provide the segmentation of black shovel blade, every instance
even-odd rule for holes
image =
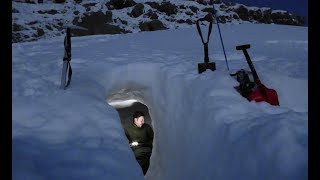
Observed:
[[[199,63],[198,66],[198,70],[199,74],[207,70],[208,69],[212,69],[210,70],[215,71],[216,70],[215,63],[213,62],[209,62],[211,63]]]

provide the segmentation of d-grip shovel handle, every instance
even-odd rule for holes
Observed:
[[[213,20],[211,19],[213,18],[209,18],[206,17],[202,18],[201,18],[196,21],[197,29],[203,43],[203,44],[207,44],[209,42],[209,38],[211,33]],[[209,29],[207,38],[207,42],[204,42],[201,30],[199,23],[201,21],[207,21],[211,24],[209,24]]]
[[[205,55],[204,58],[204,62],[207,63],[209,62],[208,49],[209,38],[211,33],[213,20],[211,19],[213,18],[209,18],[206,17],[202,18],[201,18],[196,21],[197,29],[200,36],[203,44],[204,46],[204,51]],[[208,33],[207,40],[208,41],[204,42],[201,30],[199,23],[201,21],[207,21],[211,24],[209,24],[209,29]]]

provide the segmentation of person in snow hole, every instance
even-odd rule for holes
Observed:
[[[129,141],[130,146],[133,151],[137,161],[140,165],[145,176],[150,164],[150,159],[152,151],[153,145],[154,133],[152,127],[148,124],[145,123],[145,118],[144,120],[145,115],[140,111],[135,111],[133,115],[133,122],[128,125],[124,127],[126,137]]]

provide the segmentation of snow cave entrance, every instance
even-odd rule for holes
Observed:
[[[116,109],[118,113],[123,127],[128,124],[132,123],[133,113],[136,111],[141,111],[144,113],[145,117],[145,123],[149,124],[153,129],[153,127],[151,117],[150,115],[148,106],[139,99],[143,99],[140,97],[136,97],[137,90],[120,89],[119,91],[108,96],[107,99],[108,104],[115,108]]]
[[[127,105],[125,106],[117,106],[111,103],[108,103],[116,109],[118,113],[123,127],[128,124],[131,123],[132,123],[133,113],[136,111],[142,111],[145,115],[145,123],[149,124],[152,127],[151,117],[150,116],[148,108],[146,105],[138,101],[134,100],[127,100],[128,102],[123,101],[123,103],[127,103]]]
[[[150,116],[148,108],[146,105],[138,101],[134,102],[131,102],[133,103],[127,106],[121,107],[117,107],[113,106],[117,111],[120,117],[121,122],[123,126],[123,127],[129,123],[132,123],[133,117],[133,113],[136,111],[141,111],[144,113],[145,117],[145,123],[149,124],[152,127],[151,117]],[[133,99],[132,101],[134,101]]]
[[[149,124],[152,128],[154,132],[155,130],[152,121],[148,106],[147,105],[143,103],[143,99],[141,95],[142,92],[143,95],[143,90],[124,89],[120,89],[120,90],[114,93],[110,94],[107,98],[107,103],[113,107],[114,108],[115,108],[119,115],[121,123],[123,128],[127,125],[133,122],[133,113],[136,111],[141,111],[144,113],[145,117],[145,123]],[[150,171],[150,169],[152,162],[152,158],[151,159],[150,157],[150,165],[148,171]],[[154,144],[156,136],[155,138],[154,136],[153,144]],[[151,156],[152,157],[153,152],[152,152]],[[140,94],[140,95],[137,96],[137,94]],[[154,151],[154,147],[153,150],[151,150]]]

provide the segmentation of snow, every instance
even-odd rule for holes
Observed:
[[[295,26],[256,24],[220,24],[230,71],[227,70],[218,31],[216,24],[214,24],[209,44],[209,60],[216,63],[217,70],[198,74],[197,63],[203,63],[203,45],[195,27],[172,30],[115,35],[100,35],[80,37],[72,37],[72,61],[73,76],[70,86],[65,90],[60,89],[64,37],[58,37],[47,40],[12,44],[12,175],[14,180],[25,179],[75,179],[79,180],[96,179],[107,179],[111,180],[126,179],[134,180],[147,179],[151,180],[178,179],[218,179],[228,180],[239,179],[256,180],[299,180],[308,178],[308,28]],[[148,106],[155,134],[154,146],[149,170],[145,177],[129,146],[115,106],[128,106],[137,101]],[[280,106],[272,106],[265,102],[250,102],[240,96],[233,87],[239,84],[228,73],[242,68],[250,70],[242,52],[235,49],[236,45],[250,44],[248,51],[261,81],[268,87],[277,90]]]
[[[227,71],[224,57],[215,24],[209,47],[210,60],[215,60],[218,69],[214,72],[208,71],[197,75],[197,64],[203,62],[203,47],[194,26],[178,25],[184,29],[121,35],[103,35],[72,38],[72,65],[74,73],[70,88],[65,90],[59,90],[63,51],[63,36],[34,42],[13,44],[13,82],[13,114],[12,143],[13,179],[143,179],[143,175],[127,143],[116,108],[129,106],[138,101],[148,106],[152,119],[152,125],[156,133],[150,169],[145,179],[307,179],[308,175],[308,51],[307,28],[276,25],[237,24],[233,22],[221,27],[225,43],[230,71]],[[248,102],[237,93],[233,87],[238,83],[229,76],[229,72],[248,67],[241,52],[235,50],[235,45],[251,43],[249,52],[262,82],[270,88],[276,89],[280,100],[280,107],[275,107],[265,103]],[[59,18],[69,22],[73,17],[72,10],[85,11],[81,5],[76,6],[49,4],[30,5],[12,2],[24,14],[23,18],[14,16],[14,21],[19,24],[25,24],[37,19],[50,23]],[[59,15],[36,15],[31,12],[54,9],[67,12],[63,18]],[[176,0],[175,4],[201,6],[194,2]],[[113,14],[116,18],[127,19],[128,15],[120,11]],[[176,28],[177,24],[164,20],[164,24],[170,28]],[[141,17],[128,23],[135,24],[145,18]],[[186,19],[185,14],[179,14],[175,19]],[[95,11],[102,9],[98,4],[90,10]],[[131,26],[131,31],[136,32],[136,27]],[[218,8],[218,14],[225,13]],[[151,8],[145,4],[145,10]],[[131,11],[131,7],[123,11]]]

